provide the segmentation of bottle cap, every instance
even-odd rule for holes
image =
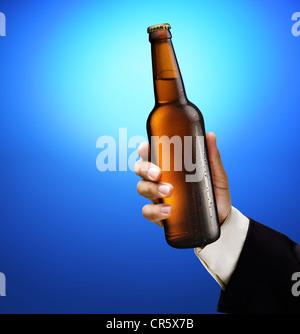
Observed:
[[[170,24],[164,23],[166,24],[161,24],[155,25],[148,27],[147,32],[149,33],[154,32],[159,30],[170,29],[171,29],[171,28]]]

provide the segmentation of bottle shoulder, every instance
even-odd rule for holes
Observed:
[[[203,121],[203,116],[201,112],[198,107],[189,101],[185,103],[179,103],[177,102],[165,104],[158,104],[154,106],[148,117],[147,123],[154,119],[158,118],[162,120],[172,120],[172,118],[180,118],[183,120],[188,120],[193,122],[198,121]]]

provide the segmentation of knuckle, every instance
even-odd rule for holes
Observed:
[[[144,206],[142,210],[143,217],[152,222],[154,222],[158,220],[156,216],[157,216],[155,212],[155,205],[151,204],[148,204]]]
[[[142,209],[142,213],[145,218],[148,219],[149,213],[149,205],[145,205]]]
[[[141,191],[141,186],[142,188],[141,181],[143,180],[141,180],[137,183],[137,187],[136,187],[139,194]]]
[[[223,181],[224,183],[228,183],[228,176],[226,172],[224,170]]]
[[[154,199],[158,197],[158,193],[157,186],[154,182],[150,181],[148,181],[145,186],[143,191],[144,191],[145,196],[150,199]]]
[[[157,185],[153,182],[142,179],[137,184],[137,190],[140,195],[144,197],[153,201],[154,199],[158,198],[157,192],[158,193],[157,189]]]
[[[139,160],[135,163],[134,168],[134,172],[138,175],[139,174],[140,166],[140,160]]]
[[[149,168],[149,162],[144,160],[143,160],[140,166],[140,170],[141,174],[144,173],[142,174],[146,174]]]

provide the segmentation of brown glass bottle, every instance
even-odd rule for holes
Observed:
[[[151,161],[163,169],[161,181],[172,184],[174,189],[171,197],[160,201],[172,205],[173,211],[171,217],[163,221],[166,240],[169,245],[176,248],[187,248],[202,247],[217,240],[220,234],[220,230],[216,204],[212,180],[208,156],[203,116],[199,109],[187,99],[180,71],[172,43],[169,23],[148,27],[149,39],[151,44],[155,101],[155,105],[147,120],[147,130],[151,153]]]

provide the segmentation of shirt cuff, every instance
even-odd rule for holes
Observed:
[[[249,219],[235,208],[231,206],[231,211],[221,227],[221,234],[219,239],[213,243],[206,246],[203,249],[199,248],[195,248],[195,253],[204,266],[220,285],[223,290],[224,290],[236,266],[245,241],[249,225]]]

